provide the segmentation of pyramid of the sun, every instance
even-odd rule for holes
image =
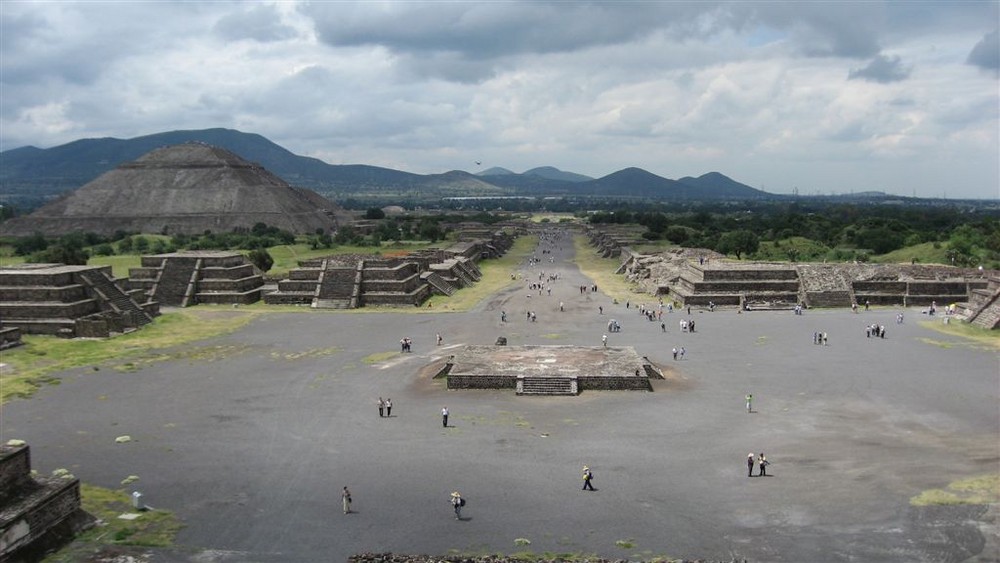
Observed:
[[[201,143],[186,143],[154,150],[134,161],[125,163],[27,216],[7,221],[0,228],[0,234],[22,236],[38,232],[48,236],[79,232],[111,234],[117,231],[163,234],[201,234],[207,231],[221,233],[239,229],[250,229],[259,222],[298,234],[315,233],[319,228],[329,233],[337,228],[336,214],[344,212],[336,205],[312,191],[291,186],[259,165],[245,160],[227,150]]]

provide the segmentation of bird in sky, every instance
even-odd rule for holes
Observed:
[[[475,162],[477,166],[480,165],[481,165],[481,161],[475,161]]]

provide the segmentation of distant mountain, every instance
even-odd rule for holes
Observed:
[[[335,201],[350,198],[389,200],[431,201],[450,196],[522,196],[680,199],[735,199],[776,197],[713,172],[697,178],[667,179],[638,168],[630,168],[596,179],[548,166],[531,169],[521,174],[497,166],[475,174],[462,171],[423,175],[363,164],[331,165],[317,159],[296,155],[260,135],[217,128],[213,129],[166,132],[124,140],[112,138],[84,139],[47,149],[26,147],[0,152],[0,189],[4,202],[30,201],[35,204],[81,186],[123,163],[133,161],[154,149],[195,141],[226,149],[249,161],[257,163],[293,186],[309,188]]]
[[[476,173],[477,176],[489,176],[508,175],[512,175],[517,174],[512,171],[508,169],[500,167],[492,167],[483,171]]]
[[[532,175],[554,180],[574,182],[583,182],[593,180],[591,177],[570,172],[563,171],[551,166],[539,167],[528,170],[523,173],[525,175]]]
[[[735,198],[751,198],[772,197],[773,195],[735,181],[728,177],[718,172],[710,172],[696,178],[692,177],[684,177],[678,180],[679,183],[687,185],[706,192],[716,193],[718,197]]]

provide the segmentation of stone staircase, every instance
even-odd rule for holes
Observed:
[[[435,272],[425,272],[421,278],[438,292],[446,296],[450,296],[454,294],[457,289],[448,282],[441,276]]]
[[[137,326],[143,326],[152,322],[152,317],[142,308],[101,270],[95,270],[87,272],[80,272],[80,278],[91,286],[117,313],[130,315]]]
[[[987,289],[976,289],[971,292],[971,299],[968,307],[969,313],[966,319],[969,323],[989,330],[1000,328],[1000,278],[990,278]]]
[[[190,283],[190,272],[180,261],[164,258],[161,264],[159,274],[152,289],[151,297],[157,301],[168,304],[174,303],[179,304],[184,302]]]
[[[573,377],[540,377],[522,376],[517,378],[516,391],[517,395],[578,395],[578,385],[577,378]]]

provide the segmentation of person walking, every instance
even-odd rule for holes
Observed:
[[[583,486],[582,490],[589,490],[593,491],[595,490],[592,485],[592,481],[594,478],[592,472],[588,466],[584,466],[582,480],[583,478]]]
[[[746,398],[746,409],[748,414],[753,412],[752,411],[752,401],[753,397],[752,394],[747,393]]]
[[[385,404],[382,398],[380,397],[379,396],[377,403],[380,417],[384,417],[384,410]]]
[[[766,467],[769,463],[766,458],[763,452],[761,452],[758,457],[759,475],[762,476],[767,476],[766,471]]]
[[[683,359],[686,353],[686,349],[683,347],[681,347],[679,351],[679,355],[680,359]]]
[[[342,499],[343,511],[345,515],[351,513],[351,507],[352,499],[351,494],[347,486],[344,486],[342,492]]]
[[[608,346],[607,345],[607,340],[608,338],[606,334],[605,334],[603,335],[602,336],[602,342],[604,347]]]
[[[450,499],[455,515],[455,520],[461,520],[461,508],[465,505],[465,501],[457,490],[451,494]]]
[[[678,352],[677,348],[675,346],[672,350],[673,359],[676,360],[677,360]]]
[[[449,409],[446,407],[447,406],[443,407],[441,412],[442,416],[443,427],[447,428],[448,426]]]
[[[436,335],[437,346],[439,346],[442,344],[443,340],[442,336],[439,334]]]
[[[753,452],[749,452],[747,460],[748,472],[748,477],[753,477],[754,460],[755,456]]]
[[[392,399],[388,398],[385,400],[386,416],[387,417],[391,417],[391,413],[392,405],[391,400]]]

